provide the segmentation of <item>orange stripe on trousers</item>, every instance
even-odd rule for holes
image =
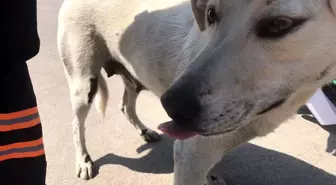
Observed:
[[[27,116],[34,114],[38,112],[38,108],[37,107],[33,107],[33,108],[28,109],[16,112],[10,113],[1,113],[0,116],[0,120],[8,120],[12,119],[19,118]]]
[[[0,125],[0,132],[10,131],[15,130],[29,128],[34,126],[40,123],[41,122],[39,117],[35,119],[30,121],[19,123],[11,125]]]
[[[0,147],[0,151],[11,150],[9,149],[20,148],[32,147],[37,146],[43,144],[43,138],[41,138],[36,140],[25,142],[20,142],[7,145],[1,146]]]
[[[45,153],[44,149],[39,149],[41,150],[31,152],[17,153],[13,153],[8,155],[2,156],[0,156],[0,161],[9,160],[7,159],[23,158],[28,158],[37,157],[45,154]]]

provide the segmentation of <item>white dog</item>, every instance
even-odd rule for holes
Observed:
[[[161,130],[177,139],[174,148],[174,185],[204,185],[209,170],[231,149],[258,136],[264,136],[271,132],[292,115],[314,93],[316,89],[336,77],[336,0],[191,0],[187,1],[179,0],[65,0],[59,13],[58,43],[60,55],[64,65],[70,88],[72,105],[75,115],[72,123],[77,157],[77,175],[85,179],[92,178],[92,162],[85,146],[84,123],[94,99],[98,111],[104,113],[108,97],[106,84],[101,74],[102,67],[110,75],[121,74],[125,84],[125,89],[121,106],[122,110],[144,139],[149,142],[159,140],[159,135],[144,125],[138,118],[135,111],[136,98],[142,89],[148,89],[160,97],[164,108],[174,121],[160,125]]]

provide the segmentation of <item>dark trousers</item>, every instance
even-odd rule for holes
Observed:
[[[29,74],[26,62],[22,62],[1,74],[0,75],[0,185],[45,185],[46,167],[46,161],[44,151],[42,133],[42,129],[37,107],[36,100]]]

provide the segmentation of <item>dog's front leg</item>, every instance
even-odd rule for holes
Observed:
[[[174,185],[204,185],[207,179],[207,176],[209,172],[217,162],[219,162],[224,155],[237,146],[250,140],[261,134],[255,130],[255,127],[252,123],[232,133],[225,134],[220,136],[208,137],[197,136],[184,141],[178,140],[176,141],[174,147],[174,158],[175,162],[174,171]],[[211,175],[207,182],[211,181],[206,185],[225,185],[225,181],[219,178],[215,178],[211,179]]]
[[[175,162],[174,171],[174,185],[204,185],[207,179],[207,174],[211,169],[222,157],[224,153],[227,149],[225,145],[221,145],[224,139],[220,138],[206,137],[197,136],[183,141],[179,140],[176,141],[174,147],[174,158]]]

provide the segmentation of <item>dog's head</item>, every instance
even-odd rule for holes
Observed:
[[[202,135],[214,135],[234,131],[246,124],[261,117],[270,120],[275,116],[280,116],[287,112],[294,113],[312,94],[316,89],[333,78],[336,73],[336,0],[191,0],[192,7],[195,19],[200,31],[207,36],[208,40],[204,49],[186,68],[181,76],[161,98],[164,108],[177,125],[181,125]]]

